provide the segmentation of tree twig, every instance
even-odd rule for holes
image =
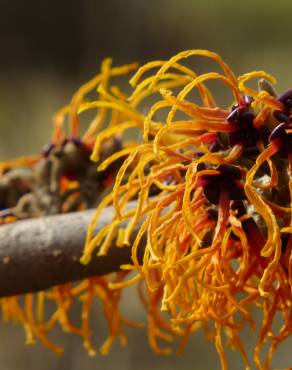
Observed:
[[[85,266],[78,262],[83,249],[87,228],[93,214],[93,210],[84,211],[45,217],[46,218],[24,220],[9,224],[0,226],[0,297],[39,291],[56,285],[78,280],[95,275],[102,275],[119,270],[121,264],[131,263],[131,248],[126,247],[120,248],[113,244],[107,255],[98,257],[94,256],[89,264]],[[111,221],[114,211],[112,207],[108,207],[104,211],[98,223],[96,232]],[[136,206],[134,201],[130,207]]]

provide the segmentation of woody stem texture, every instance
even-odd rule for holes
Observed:
[[[87,265],[80,264],[79,260],[81,256],[89,223],[93,215],[93,210],[80,211],[34,219],[21,220],[11,224],[0,226],[0,293],[1,297],[40,291],[64,283],[78,280],[92,276],[103,275],[120,270],[120,265],[131,263],[131,247],[116,248],[114,241],[107,255],[94,257]],[[97,232],[111,221],[114,213],[113,207],[108,207],[104,211],[96,228]],[[135,205],[134,201],[131,206]]]

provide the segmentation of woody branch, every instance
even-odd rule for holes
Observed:
[[[0,226],[0,297],[15,295],[43,290],[53,286],[93,276],[102,275],[119,270],[122,264],[131,263],[131,248],[127,247],[119,248],[113,244],[106,256],[94,256],[88,265],[83,265],[79,262],[82,252],[88,226],[95,210],[87,210],[80,212],[75,212],[59,215],[49,216],[37,219],[28,219],[5,225]],[[96,232],[110,222],[114,213],[113,207],[108,207],[104,211],[98,223]]]

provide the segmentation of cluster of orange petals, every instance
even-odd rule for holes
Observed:
[[[105,160],[97,169],[103,170],[122,157],[126,158],[118,171],[113,189],[101,202],[90,225],[81,262],[87,264],[95,252],[99,255],[106,254],[116,236],[119,247],[132,246],[132,264],[121,266],[122,272],[107,277],[88,279],[77,285],[68,284],[48,292],[37,293],[37,305],[39,313],[36,318],[32,315],[33,295],[26,295],[26,308],[22,310],[16,297],[2,299],[3,312],[7,318],[16,318],[24,324],[29,337],[36,336],[46,344],[48,330],[58,321],[65,330],[84,336],[84,346],[93,354],[88,319],[90,306],[95,295],[104,303],[105,315],[109,322],[110,336],[102,350],[107,353],[114,338],[119,335],[124,342],[123,324],[135,325],[121,317],[118,308],[119,297],[127,286],[137,284],[139,294],[147,312],[149,342],[154,351],[168,354],[172,348],[163,343],[178,338],[180,344],[178,351],[182,351],[190,334],[201,328],[214,343],[220,358],[222,369],[228,369],[224,346],[238,349],[241,353],[246,369],[252,368],[239,333],[246,322],[254,330],[253,307],[261,309],[263,317],[254,353],[253,360],[258,369],[269,369],[274,351],[292,333],[292,295],[291,222],[292,182],[290,178],[292,158],[288,145],[292,143],[290,124],[291,95],[276,96],[269,87],[276,80],[264,71],[251,72],[236,78],[226,63],[215,53],[203,50],[193,50],[179,53],[167,61],[150,62],[138,69],[129,82],[135,88],[130,96],[110,82],[113,77],[131,72],[137,65],[112,67],[109,59],[103,62],[100,74],[79,89],[70,103],[56,114],[53,141],[57,142],[68,135],[80,136],[80,113],[90,110],[97,111],[82,137],[84,142],[93,147],[92,161],[98,161],[102,142],[115,135],[125,139],[123,149]],[[185,60],[194,56],[207,57],[216,63],[218,72],[199,74],[184,64]],[[69,322],[68,311],[75,296],[79,296],[83,306],[81,329],[76,328]],[[231,93],[228,102],[221,108],[208,87],[214,80],[224,85]],[[94,231],[104,208],[110,205],[115,206],[115,218],[96,235]],[[57,311],[45,325],[40,318],[45,297],[57,302]],[[261,90],[250,88],[247,83],[250,79],[264,79],[268,87]],[[282,316],[282,326],[277,332],[272,327],[276,315]],[[266,359],[262,359],[261,348],[269,340],[270,346]],[[96,90],[99,96],[93,100],[85,99],[87,94]],[[142,264],[138,257],[142,238],[144,254]],[[138,201],[135,209],[126,206],[133,200]],[[127,140],[127,130],[131,130],[133,140]],[[69,133],[65,129],[65,119],[68,115]]]

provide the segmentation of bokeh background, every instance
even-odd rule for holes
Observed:
[[[292,52],[291,41],[291,26],[292,4],[291,0],[264,1],[260,0],[235,1],[231,0],[126,0],[110,0],[106,1],[90,0],[53,0],[49,1],[29,0],[24,1],[10,0],[0,0],[0,159],[4,159],[37,152],[50,139],[52,114],[70,100],[73,93],[81,84],[95,74],[103,57],[112,56],[116,64],[135,61],[142,63],[157,58],[165,59],[184,49],[204,48],[219,52],[237,74],[258,69],[263,69],[277,76],[279,92],[292,86],[291,63]],[[10,370],[43,369],[88,369],[104,370],[118,368],[122,370],[142,369],[194,370],[218,370],[219,365],[215,349],[199,334],[193,336],[183,357],[158,357],[149,350],[145,331],[129,331],[129,347],[125,349],[116,344],[108,358],[97,357],[93,359],[87,357],[79,339],[56,332],[56,340],[64,342],[66,350],[64,355],[60,358],[41,346],[25,347],[23,343],[24,335],[21,328],[10,325],[0,325],[0,369]],[[143,320],[144,314],[137,301],[134,291],[129,290],[123,304],[130,317]],[[291,343],[285,343],[278,352],[273,362],[275,369],[286,368],[292,365]],[[105,335],[106,327],[98,304],[94,310],[95,340],[100,341]],[[230,368],[238,370],[243,368],[237,354],[229,353]],[[251,352],[255,343],[255,335],[244,329],[246,345]],[[204,68],[204,59],[196,61],[196,68]]]

